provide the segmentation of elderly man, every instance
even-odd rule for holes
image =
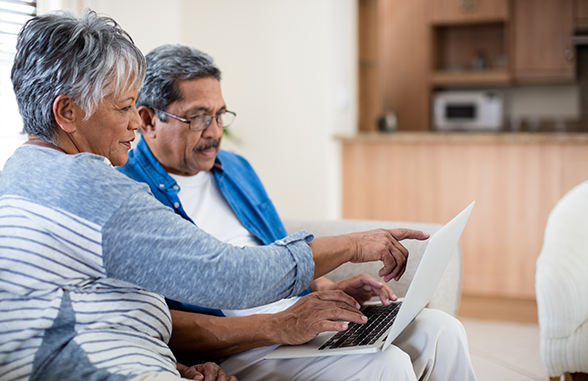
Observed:
[[[227,109],[221,93],[220,72],[208,56],[190,47],[164,45],[147,54],[147,74],[136,104],[142,119],[142,136],[136,148],[130,151],[128,164],[118,169],[133,179],[147,183],[156,197],[180,215],[221,240],[239,246],[254,246],[269,243],[284,237],[286,233],[278,215],[253,169],[243,157],[219,149],[224,128],[232,123],[236,114]],[[347,329],[341,321],[333,290],[343,290],[361,303],[376,295],[386,304],[396,297],[388,286],[368,275],[362,274],[335,284],[324,277],[311,282],[308,295],[284,300],[251,310],[214,310],[172,302],[179,310],[172,311],[173,333],[170,345],[176,354],[220,359],[221,368],[243,380],[273,379],[336,380],[475,380],[470,360],[464,330],[457,320],[440,311],[424,310],[387,351],[375,354],[282,360],[262,360],[277,344],[298,344],[308,341],[322,331]],[[400,272],[385,277],[386,281],[400,278]]]

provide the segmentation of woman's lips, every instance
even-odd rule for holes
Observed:
[[[131,140],[121,142],[123,145],[127,147],[127,149],[131,149],[131,145],[134,140],[134,137],[133,139],[129,139]]]

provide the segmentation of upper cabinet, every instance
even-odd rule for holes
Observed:
[[[512,73],[515,82],[572,82],[575,78],[575,52],[572,40],[572,36],[574,32],[574,7],[578,5],[572,0],[513,0],[512,26],[513,30]]]
[[[396,113],[399,131],[430,130],[431,93],[449,88],[487,88],[504,87],[522,83],[569,83],[575,81],[576,61],[572,36],[581,24],[588,27],[588,0],[358,0],[359,52],[359,118],[360,130],[378,130],[378,120],[388,113]]]
[[[434,23],[464,23],[485,22],[506,21],[509,15],[508,8],[508,0],[431,0],[431,21]]]

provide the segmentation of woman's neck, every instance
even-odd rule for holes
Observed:
[[[34,135],[29,135],[27,141],[23,144],[29,145],[33,145],[42,147],[55,149],[65,153],[67,153],[65,150],[54,144],[46,141]]]

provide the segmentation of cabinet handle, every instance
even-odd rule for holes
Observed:
[[[573,60],[575,55],[574,52],[572,48],[568,46],[565,50],[564,53],[564,55],[567,61],[571,61]]]
[[[459,0],[458,5],[458,9],[465,13],[471,12],[475,12],[477,7],[477,0]]]

